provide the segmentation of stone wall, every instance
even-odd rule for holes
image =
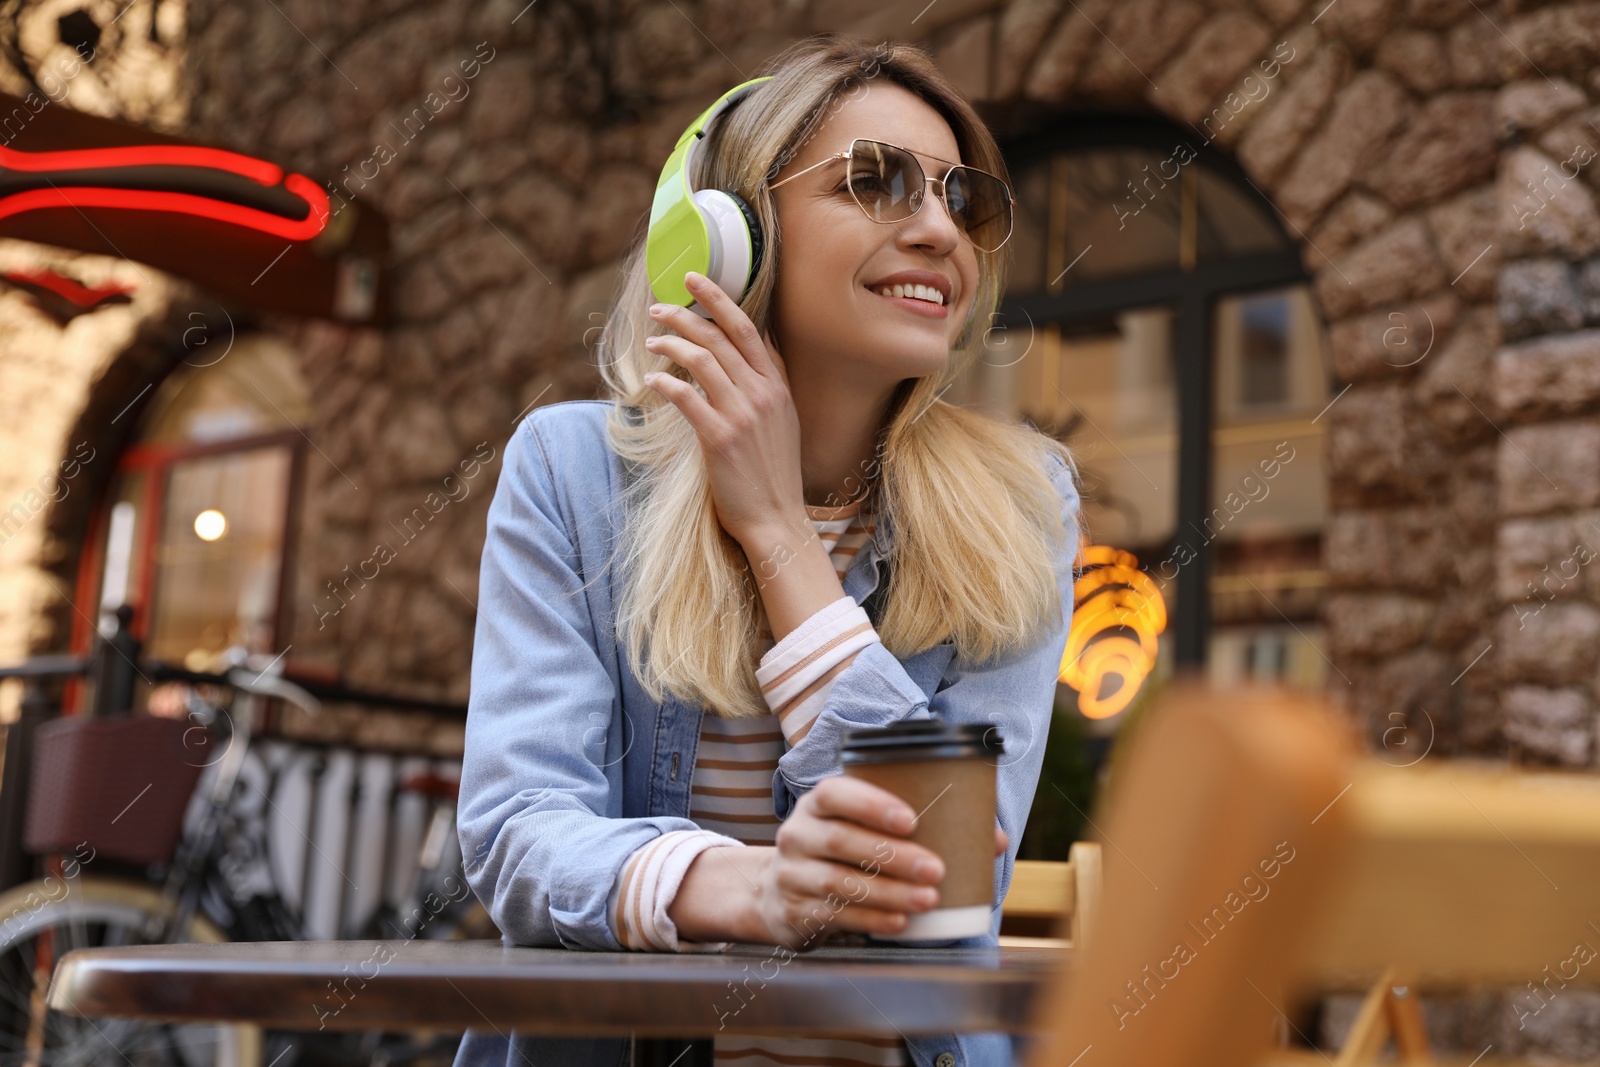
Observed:
[[[619,3],[608,20],[580,2],[249,6],[193,2],[160,57],[179,71],[144,88],[69,85],[71,106],[140,119],[283,162],[377,206],[393,221],[396,320],[382,332],[291,320],[269,322],[299,348],[317,402],[291,638],[299,655],[343,668],[350,679],[460,698],[466,691],[478,551],[495,466],[402,548],[374,581],[350,575],[463,461],[500,451],[517,417],[532,404],[592,395],[598,380],[587,345],[614,284],[617,259],[640,227],[661,158],[703,103],[797,36],[826,28],[924,43],[989,115],[1020,104],[1160,113],[1235,155],[1301,247],[1329,333],[1340,393],[1325,415],[1330,434],[1327,621],[1335,690],[1380,733],[1402,719],[1444,752],[1515,752],[1529,759],[1586,765],[1594,759],[1595,611],[1589,569],[1562,579],[1600,501],[1590,327],[1600,323],[1600,218],[1595,212],[1590,59],[1600,5],[1482,7],[1469,0],[1216,3],[944,0],[869,8],[846,2]],[[95,360],[67,358],[64,345],[29,345],[72,364],[34,410],[57,429],[27,435],[31,471],[68,454],[63,429],[91,407],[84,399],[121,340]],[[0,632],[0,649],[59,644],[63,609],[39,580]],[[22,556],[68,558],[76,545],[70,528],[60,546],[18,549]],[[16,564],[0,581],[23,583],[30,564]],[[0,359],[17,376],[26,358]]]
[[[927,44],[957,83],[992,116],[1018,105],[1159,113],[1235,155],[1301,249],[1331,341],[1337,395],[1324,415],[1330,436],[1327,630],[1333,694],[1363,717],[1375,741],[1398,724],[1436,755],[1483,753],[1587,768],[1595,763],[1600,530],[1600,83],[1600,4],[1459,0],[943,0],[867,5],[848,0],[625,0],[606,18],[578,0],[238,4],[166,0],[160,46],[142,44],[139,4],[104,46],[125,60],[64,89],[67,105],[173,129],[326,179],[384,211],[392,222],[396,315],[383,331],[277,318],[265,324],[294,342],[316,401],[290,636],[297,659],[339,667],[354,684],[465,699],[485,514],[507,436],[529,406],[594,395],[599,381],[589,345],[613,287],[618,258],[641,227],[660,164],[688,120],[786,43],[820,28]],[[146,268],[0,241],[0,264],[68,261],[83,281],[138,276],[134,303],[54,326],[15,291],[0,295],[0,385],[17,414],[0,425],[0,506],[8,505],[92,432],[115,448],[114,400],[160,375],[175,311],[193,292]],[[64,603],[99,467],[87,482],[0,552],[0,658],[62,646],[71,611]],[[468,489],[410,537],[399,529],[462,463],[489,458]],[[1541,1039],[1502,1037],[1514,1050],[1570,1052],[1570,1028]],[[376,579],[349,580],[381,542],[396,552]],[[31,25],[21,39],[37,58],[60,50]],[[26,91],[16,72],[0,65],[0,88]],[[1562,1011],[1593,1011],[1593,1002],[1572,994]],[[416,720],[393,719],[389,736],[417,729]]]

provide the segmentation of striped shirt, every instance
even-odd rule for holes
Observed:
[[[863,647],[879,640],[864,610],[847,595],[817,612],[774,646],[769,629],[761,630],[765,651],[755,674],[771,714],[741,719],[704,715],[691,781],[691,817],[702,830],[665,832],[630,855],[611,891],[609,911],[614,932],[622,947],[684,952],[724,950],[730,943],[681,942],[666,912],[692,860],[710,846],[773,845],[779,823],[773,807],[773,780],[781,755],[804,738],[824,705],[833,680]],[[901,1038],[851,1039],[722,1035],[714,1039],[714,1059],[741,1067],[902,1067],[910,1062]],[[807,507],[808,515],[841,579],[877,527],[859,502],[839,508]]]

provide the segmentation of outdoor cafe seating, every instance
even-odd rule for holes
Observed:
[[[1582,776],[1433,761],[1397,768],[1362,752],[1328,707],[1274,688],[1216,691],[1182,684],[1167,694],[1120,762],[1095,825],[1098,846],[1077,849],[1070,865],[1020,865],[1005,907],[1013,915],[1054,914],[1055,939],[1005,938],[998,959],[913,949],[821,949],[798,958],[772,981],[771,1011],[751,1024],[816,1034],[839,1019],[841,978],[872,992],[882,1032],[934,1032],[955,1017],[974,1026],[1028,1035],[1029,1064],[1300,1064],[1326,1057],[1290,1035],[1306,998],[1341,990],[1365,995],[1337,1064],[1369,1063],[1391,1039],[1403,1063],[1433,1061],[1418,997],[1488,983],[1511,985],[1543,977],[1594,930],[1588,909],[1600,882],[1600,784]],[[461,942],[435,945],[378,973],[338,1025],[403,1024],[537,1026],[540,1010],[515,993],[567,983],[584,994],[557,998],[568,1017],[550,1032],[622,1032],[687,1039],[705,1030],[705,1009],[670,989],[705,993],[757,957],[742,950],[718,957],[588,954]],[[223,1018],[283,1025],[277,1005],[311,991],[344,963],[369,957],[372,942],[337,942],[316,946],[167,946],[80,951],[65,958],[49,995],[59,1010],[178,1019]],[[653,990],[678,1018],[630,995]],[[1495,920],[1510,911],[1520,916],[1515,928]]]

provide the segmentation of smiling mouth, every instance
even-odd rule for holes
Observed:
[[[941,307],[945,306],[945,299],[943,293],[933,287],[921,285],[895,285],[891,286],[868,287],[870,291],[887,298],[898,298],[918,300]]]

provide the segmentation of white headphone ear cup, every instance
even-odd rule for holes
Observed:
[[[706,222],[709,241],[708,276],[736,302],[743,298],[751,277],[757,249],[745,215],[733,195],[720,190],[699,190],[691,197]],[[711,317],[697,302],[691,308],[707,318]]]

